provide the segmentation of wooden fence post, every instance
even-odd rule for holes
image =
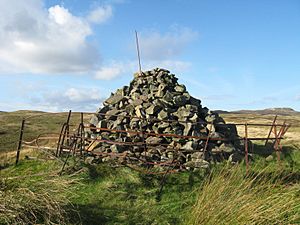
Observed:
[[[25,123],[25,118],[23,118],[22,121],[20,131],[20,133],[18,145],[16,157],[16,165],[18,164],[20,155],[20,151],[22,146],[23,135]]]

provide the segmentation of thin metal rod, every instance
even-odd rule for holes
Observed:
[[[25,120],[23,117],[20,130],[20,133],[18,145],[16,156],[16,165],[18,164],[20,155],[20,152],[22,145],[23,134],[24,130]]]
[[[207,137],[205,145],[203,151],[203,157],[205,157],[205,153],[208,146],[209,141],[210,137],[213,124],[212,122],[211,122]]]
[[[69,115],[68,113],[67,121],[63,124],[57,147],[56,156],[59,156],[62,150],[62,145],[63,145],[65,140],[65,136],[68,135],[67,138],[68,138],[69,135],[68,134],[70,117],[71,117],[71,110],[69,110]]]
[[[138,35],[137,31],[135,31],[136,44],[137,52],[138,62],[139,70],[139,74],[142,75],[141,63],[140,54],[140,50],[139,46]]]
[[[247,176],[249,172],[249,168],[248,153],[248,126],[246,122],[245,124],[245,156],[246,168],[246,172]]]
[[[278,138],[276,138],[276,142],[275,143],[277,149],[279,145],[280,150],[282,150],[282,146],[280,142],[281,142],[281,139],[280,139],[283,135],[283,131],[285,130],[285,126],[283,126],[282,126],[279,131],[278,136]],[[284,121],[284,125],[286,124],[286,121]]]
[[[272,121],[272,125],[269,132],[267,139],[265,143],[265,145],[266,147],[269,140],[271,134],[275,123],[276,123],[277,118],[277,114],[274,118],[273,123]]]

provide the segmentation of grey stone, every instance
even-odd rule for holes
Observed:
[[[219,146],[219,150],[223,152],[230,153],[234,152],[235,151],[235,147],[231,144],[227,144],[223,143]]]
[[[185,164],[186,167],[197,168],[202,168],[206,169],[209,168],[209,164],[210,166],[209,162],[205,161],[207,160],[199,159],[195,160],[197,161],[190,161],[186,163]]]
[[[161,143],[161,139],[159,137],[153,136],[149,136],[151,137],[146,138],[146,140],[145,140],[147,144],[157,144]]]
[[[85,158],[84,162],[87,164],[92,164],[94,159],[94,157],[89,156]]]
[[[151,105],[150,107],[145,110],[146,114],[150,114],[151,115],[155,114],[160,110],[160,106],[156,105]]]
[[[175,96],[174,99],[174,104],[177,106],[184,106],[186,104],[187,100],[186,96],[180,95],[179,96]]]
[[[183,85],[176,85],[174,89],[175,89],[176,92],[178,92],[182,93],[186,91],[186,87]]]
[[[139,98],[134,100],[133,100],[131,104],[134,106],[138,106],[142,105],[143,101],[143,100]]]
[[[114,145],[116,144],[112,145],[111,144],[110,149],[113,153],[117,153],[121,152],[121,146],[119,145]]]
[[[196,153],[192,153],[191,156],[192,159],[202,159],[203,157],[203,152],[194,152]]]
[[[188,119],[192,122],[197,122],[199,117],[198,116],[195,112],[194,115],[190,118]]]
[[[166,111],[162,110],[158,113],[158,119],[161,120],[167,120],[168,118],[168,113]]]
[[[119,103],[120,101],[124,99],[124,96],[121,94],[117,94],[113,95],[105,101],[105,104],[112,105]]]
[[[136,106],[135,109],[135,113],[137,117],[144,117],[145,115],[145,113],[141,106]]]
[[[268,162],[270,162],[274,160],[274,157],[271,155],[268,156],[264,159]]]
[[[166,85],[165,84],[161,84],[158,86],[158,90],[156,96],[156,97],[160,97],[161,98],[165,95],[165,91],[164,91],[166,87]]]
[[[98,128],[107,128],[107,121],[106,120],[103,120],[99,121],[99,123],[97,125]]]
[[[192,124],[190,123],[185,123],[184,125],[185,127],[183,132],[183,136],[184,135],[186,136],[191,135]]]
[[[171,102],[173,99],[173,94],[172,94],[167,90],[164,95],[163,98],[164,101],[167,102]]]
[[[98,117],[96,115],[92,115],[92,116],[90,120],[90,124],[93,124],[95,127],[98,123]]]
[[[187,150],[193,150],[194,149],[193,146],[194,148],[193,141],[189,141],[187,142],[186,143],[186,144],[182,146],[182,149]]]
[[[177,117],[181,120],[184,120],[188,117],[192,115],[192,113],[184,107],[180,107],[175,113],[172,114]]]

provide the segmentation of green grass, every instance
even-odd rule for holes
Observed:
[[[66,221],[70,220],[70,224],[182,224],[187,208],[194,203],[196,194],[195,190],[203,179],[203,174],[199,173],[186,173],[172,174],[167,177],[160,202],[157,198],[162,176],[145,175],[126,167],[114,168],[106,164],[102,164],[95,166],[84,166],[80,173],[72,177],[72,178],[81,181],[72,185],[72,192],[62,189],[61,193],[69,201],[69,205],[72,205],[71,210],[66,209],[64,204],[63,206],[64,212],[69,212],[65,216]],[[57,175],[61,167],[60,163],[53,161],[49,162],[35,161],[23,161],[17,166],[12,166],[6,169],[2,170],[3,177],[17,180],[22,176],[22,185],[27,188],[35,188],[35,185]],[[67,182],[70,178],[69,172],[65,172],[59,180]],[[39,176],[34,176],[42,172],[46,173]],[[73,171],[69,168],[74,166],[71,164],[67,171]],[[13,177],[16,173],[19,177]],[[53,189],[49,185],[48,190]]]
[[[35,139],[38,135],[43,134],[56,134],[60,132],[61,127],[66,120],[68,113],[48,113],[36,111],[29,111],[21,110],[23,111],[7,112],[0,112],[0,122],[2,126],[0,128],[0,152],[12,151],[16,150],[19,137],[21,122],[23,118],[27,118],[25,124],[23,140],[28,141]],[[80,123],[80,113],[74,112],[72,115],[70,123],[72,129]],[[86,112],[84,115],[84,120],[87,121],[91,114]]]
[[[197,202],[193,207],[187,222],[189,224],[205,224],[209,225],[218,224],[296,224],[300,223],[300,184],[298,179],[298,183],[292,185],[282,178],[281,173],[267,173],[263,170],[249,175],[245,178],[243,168],[238,166],[234,167],[225,167],[222,170],[212,174],[210,178],[206,180],[203,186],[198,192]]]
[[[127,167],[112,167],[108,164],[90,166],[71,158],[62,176],[58,176],[62,166],[62,162],[54,159],[49,160],[45,154],[27,149],[22,149],[21,160],[18,166],[12,164],[4,169],[0,170],[1,191],[0,202],[9,203],[8,199],[14,199],[13,205],[18,205],[12,215],[22,215],[17,217],[11,217],[5,221],[6,212],[0,210],[1,224],[27,224],[31,221],[42,224],[49,224],[53,223],[66,224],[230,224],[281,224],[298,223],[296,215],[300,215],[299,202],[300,167],[299,128],[294,126],[287,134],[287,139],[283,142],[285,147],[281,159],[281,163],[278,167],[275,152],[271,161],[266,161],[262,143],[256,143],[255,147],[258,154],[253,156],[254,160],[250,165],[250,177],[245,177],[245,166],[243,162],[237,167],[232,167],[225,162],[214,166],[211,171],[185,172],[167,175],[161,196],[158,195],[162,176],[142,174]],[[19,125],[23,116],[41,114],[38,112],[0,113],[0,120],[6,123],[1,129],[0,136],[1,151],[14,150],[18,136]],[[27,122],[25,129],[25,141],[36,137],[40,133],[58,132],[66,118],[66,114],[46,114],[41,117],[33,118]],[[231,122],[256,121],[260,122],[273,120],[271,116],[246,115],[244,119],[239,117],[244,115],[230,115],[225,115],[225,120]],[[37,160],[24,160],[25,155],[35,156]],[[300,118],[285,117],[290,121],[298,123]],[[265,130],[249,130],[251,135],[263,132]],[[75,125],[79,120],[79,114],[70,122]],[[13,208],[8,203],[4,207]],[[53,214],[47,213],[49,208]],[[10,156],[14,158],[14,151]],[[291,210],[287,211],[288,206]]]
[[[157,198],[162,176],[142,174],[127,167],[112,167],[108,164],[90,165],[85,165],[72,159],[61,177],[57,178],[62,166],[61,162],[54,160],[49,161],[37,160],[22,160],[18,166],[11,166],[1,171],[2,178],[10,177],[14,180],[21,181],[22,187],[34,189],[36,185],[47,180],[57,179],[57,181],[66,182],[76,180],[67,190],[62,188],[60,194],[67,200],[67,204],[60,203],[65,222],[69,224],[223,224],[247,224],[247,220],[252,221],[252,214],[246,214],[237,218],[248,207],[257,219],[253,224],[273,224],[277,222],[283,224],[288,224],[286,221],[295,222],[297,218],[292,218],[300,213],[300,208],[294,205],[300,202],[299,196],[300,174],[299,167],[291,166],[290,162],[296,162],[299,158],[299,152],[293,152],[285,157],[290,157],[289,161],[283,157],[283,164],[279,168],[275,160],[267,163],[264,158],[258,156],[251,166],[250,176],[245,178],[245,166],[242,162],[238,167],[229,165],[225,162],[212,168],[212,172],[185,172],[168,175],[162,193],[160,202]],[[260,214],[252,208],[266,208],[269,213],[275,206],[274,213],[293,207],[285,222],[281,217],[271,220],[267,218],[263,220],[264,214]],[[228,211],[233,204],[241,206],[234,209],[232,216],[228,218]],[[213,211],[204,217],[197,214],[202,212]],[[52,186],[43,186],[44,190],[52,190]],[[241,202],[234,201],[238,195]],[[254,183],[254,177],[260,177]],[[204,208],[199,211],[199,205]],[[264,204],[269,203],[267,209]],[[44,156],[38,155],[41,160]],[[197,220],[200,216],[201,220]]]

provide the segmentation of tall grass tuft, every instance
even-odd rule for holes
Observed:
[[[276,174],[265,173],[262,171],[257,174],[248,175],[247,177],[244,176],[245,172],[238,165],[231,168],[225,167],[219,172],[214,171],[200,189],[197,200],[187,218],[187,224],[246,224],[293,224],[300,223],[300,183],[293,184],[284,184],[283,180],[279,178]]]
[[[39,180],[33,179],[26,179],[26,181],[18,179],[12,179],[6,178],[0,180],[0,224],[67,224],[66,213],[66,208],[71,205],[68,199],[68,195],[70,186],[73,180],[56,177],[45,177]]]

